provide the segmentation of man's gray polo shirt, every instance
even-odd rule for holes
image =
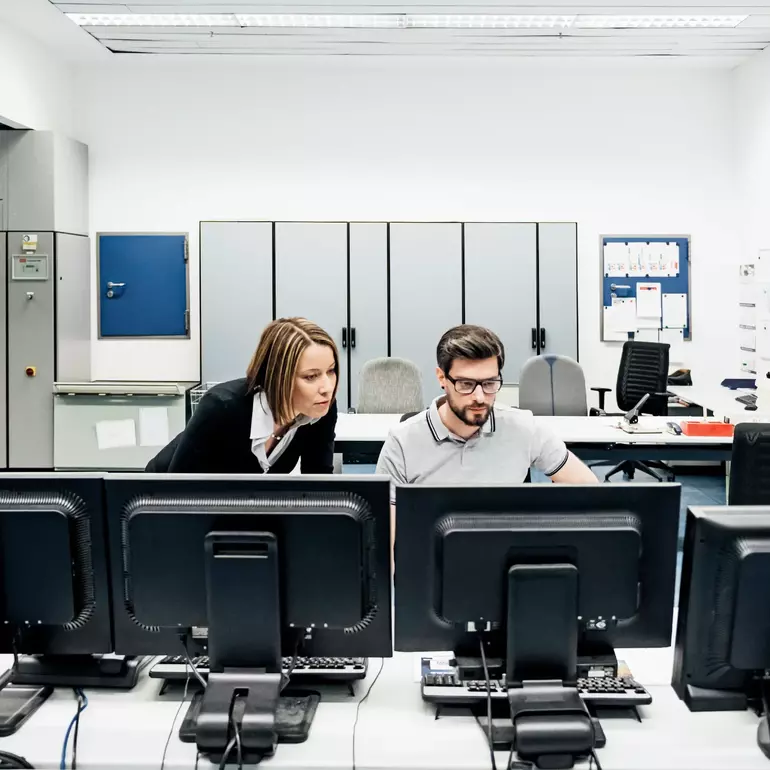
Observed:
[[[392,429],[384,444],[377,465],[377,473],[388,474],[395,483],[481,484],[488,483],[522,483],[532,466],[549,476],[554,475],[566,464],[569,454],[564,442],[536,421],[532,413],[525,410],[494,407],[486,424],[470,439],[465,440],[451,433],[439,416],[438,408],[445,397],[440,397],[426,410],[410,418]]]

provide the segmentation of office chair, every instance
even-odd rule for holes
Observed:
[[[360,371],[358,401],[356,412],[364,414],[392,414],[419,411],[425,407],[420,369],[413,363],[404,359],[392,357],[371,359],[365,363]]]
[[[668,414],[667,380],[669,365],[669,344],[629,341],[624,343],[616,387],[616,398],[619,409],[624,413],[630,410],[648,393],[649,398],[640,411],[644,414],[663,416]],[[673,470],[663,462],[627,460],[617,465],[605,475],[605,482],[621,471],[630,479],[634,478],[635,471],[641,471],[660,481],[676,479]],[[600,409],[604,409],[605,395],[609,388],[591,388],[599,393]]]
[[[585,377],[582,368],[579,363],[570,357],[559,355],[546,354],[530,358],[522,368],[519,379],[519,407],[531,411],[534,415],[557,416],[586,416],[588,412]]]
[[[734,433],[729,484],[728,505],[770,505],[770,423],[741,423],[735,426]]]

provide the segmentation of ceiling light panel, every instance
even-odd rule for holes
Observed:
[[[124,26],[179,27],[190,26],[207,27],[240,26],[234,14],[99,14],[67,13],[67,17],[80,26]]]

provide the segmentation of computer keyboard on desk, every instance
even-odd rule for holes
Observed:
[[[736,397],[736,401],[746,406],[751,406],[756,405],[758,397],[756,393],[751,393]]]
[[[647,705],[652,702],[652,697],[645,689],[631,678],[600,677],[577,680],[577,688],[581,699],[590,705],[617,708]],[[456,673],[443,673],[423,675],[421,683],[423,699],[428,702],[459,706],[485,701],[487,696],[487,683],[483,680],[460,681]],[[492,680],[490,684],[491,696],[493,700],[508,698],[504,680]]]
[[[316,657],[298,657],[292,671],[292,679],[297,678],[311,677],[315,680],[353,681],[365,678],[368,667],[368,658]],[[149,672],[149,677],[169,680],[185,680],[191,672],[184,656],[167,656],[154,665]],[[191,658],[196,669],[205,679],[209,672],[209,659],[206,655]],[[282,672],[287,673],[291,667],[292,658],[282,658]]]

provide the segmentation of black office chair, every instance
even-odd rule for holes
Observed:
[[[770,424],[762,423],[743,423],[736,425],[734,433],[730,474],[728,505],[770,505]]]
[[[630,410],[648,393],[649,397],[641,409],[642,414],[664,416],[668,414],[667,380],[669,365],[669,344],[629,341],[624,343],[616,387],[616,398],[618,406],[624,414]],[[617,465],[605,475],[605,482],[621,471],[630,479],[634,478],[636,470],[647,474],[660,481],[673,481],[675,477],[673,470],[663,462],[655,461],[644,462],[632,460],[627,460]],[[591,388],[599,393],[600,409],[604,409],[605,398],[608,388]]]

